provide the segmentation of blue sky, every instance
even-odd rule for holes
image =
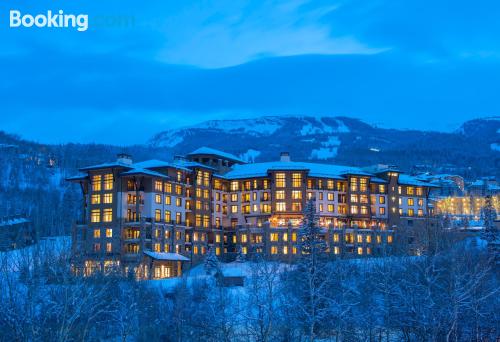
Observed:
[[[338,115],[355,117],[383,127],[426,129],[449,131],[457,128],[463,121],[479,117],[500,115],[498,88],[500,81],[500,3],[493,1],[370,0],[314,1],[303,0],[281,1],[176,1],[86,0],[32,1],[11,0],[0,3],[0,129],[42,142],[97,142],[122,144],[141,143],[159,131],[197,123],[208,119],[247,118],[264,115]],[[32,14],[61,9],[68,13],[89,13],[90,23],[88,32],[56,29],[9,29],[7,23],[9,8]]]

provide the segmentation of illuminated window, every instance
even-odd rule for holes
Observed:
[[[292,193],[292,199],[302,199],[302,191],[293,190]]]
[[[93,233],[93,237],[96,238],[100,238],[101,234],[99,233],[101,233],[100,229],[94,229]]]
[[[407,187],[407,194],[410,195],[414,195],[414,188],[412,187]]]
[[[172,184],[170,183],[166,183],[164,184],[165,186],[165,192],[167,192],[171,193],[172,191]]]
[[[238,191],[239,187],[239,185],[238,181],[232,181],[231,184],[230,188],[232,192],[233,191]]]
[[[320,213],[323,212],[323,208],[324,210],[323,205],[321,202],[319,205],[319,211]]]
[[[241,242],[243,243],[247,243],[247,234],[242,234],[241,237]]]
[[[350,180],[350,190],[353,191],[358,191],[358,182],[357,178],[353,177]]]
[[[284,255],[288,254],[288,246],[283,246],[283,254],[286,254]]]
[[[423,199],[419,198],[421,199],[418,199],[418,206],[422,207],[424,202],[423,203]]]
[[[340,255],[340,248],[337,246],[335,246],[334,249],[334,254],[338,255],[339,253]]]
[[[104,177],[104,190],[112,190],[113,188],[113,175],[111,174],[105,174]]]
[[[334,201],[334,193],[331,193],[331,192],[327,194],[327,200],[330,201]]]
[[[351,206],[351,214],[358,214],[359,211],[357,206]]]
[[[295,242],[297,241],[297,233],[292,233],[292,241]]]
[[[107,193],[103,195],[103,203],[106,204],[111,204],[113,199],[113,194],[109,193]]]
[[[333,241],[335,242],[339,242],[339,234],[334,234],[333,237]]]
[[[387,237],[387,241],[388,243],[392,243],[393,242],[393,238],[392,235],[388,235]]]
[[[301,203],[294,202],[293,204],[292,202],[292,211],[298,212],[302,211]]]
[[[238,213],[238,206],[236,205],[231,205],[231,213]]]
[[[100,222],[101,217],[99,208],[94,210],[91,210],[91,221],[92,223],[96,223]]]
[[[365,178],[361,178],[360,181],[360,191],[362,192],[366,192],[367,190],[367,179]]]
[[[164,244],[164,251],[167,253],[171,252],[170,251],[170,245],[168,244]]]
[[[386,189],[385,185],[381,184],[380,186],[379,184],[379,192],[381,193],[385,193]]]
[[[301,173],[293,173],[292,176],[292,187],[297,188],[297,187],[301,187],[302,183],[302,177]]]
[[[181,224],[182,222],[181,214],[182,213],[178,212],[176,214],[176,224]]]
[[[182,173],[181,171],[177,171],[177,181],[180,182],[182,181]]]
[[[379,207],[379,215],[385,215],[385,207]]]
[[[368,196],[366,195],[360,195],[360,203],[367,204],[368,202]]]
[[[364,206],[361,206],[361,214],[363,215],[367,215],[368,213],[368,207]]]
[[[408,216],[414,216],[414,209],[408,209]]]
[[[157,204],[161,204],[161,202],[162,196],[158,194],[156,194],[155,197],[155,203]]]
[[[354,203],[358,203],[358,195],[352,194],[351,195],[351,202]]]
[[[366,239],[365,237],[367,243],[371,243],[372,241],[371,235],[366,235]]]
[[[418,216],[422,217],[423,215],[423,210],[422,209],[418,209]]]
[[[96,252],[100,252],[101,247],[100,243],[94,243],[93,246],[93,251]]]
[[[182,199],[181,197],[177,197],[176,200],[176,206],[178,207],[182,207]]]
[[[271,246],[271,254],[276,255],[274,254],[278,254],[278,247],[276,246]]]
[[[102,178],[101,175],[96,175],[92,176],[92,190],[95,191],[101,191],[101,182]]]
[[[421,187],[417,187],[416,190],[416,195],[418,196],[422,196],[423,194],[423,189]]]
[[[284,242],[288,241],[288,233],[283,233],[283,241],[286,241]]]
[[[357,234],[357,241],[358,243],[362,243],[363,241],[363,236],[361,234]]]
[[[276,191],[276,199],[280,200],[284,200],[285,198],[285,191],[283,190],[278,190],[280,191]]]
[[[277,202],[276,205],[276,211],[278,212],[282,212],[286,211],[286,203],[284,202]]]
[[[112,222],[113,217],[112,216],[112,209],[110,208],[103,210],[103,222]]]
[[[328,212],[334,212],[334,205],[332,204],[328,204]]]
[[[279,234],[277,233],[271,233],[270,236],[270,241],[275,242],[277,242],[279,239]]]
[[[414,199],[412,198],[408,198],[407,201],[407,205],[409,206],[413,206],[414,204]]]
[[[379,204],[385,204],[386,200],[385,202],[385,196],[379,196]]]
[[[99,194],[95,194],[91,196],[91,204],[100,204],[101,196]]]
[[[106,251],[107,253],[111,253],[112,251],[112,243],[108,242],[107,244],[106,242]]]
[[[363,253],[363,248],[362,247],[358,247],[357,249],[357,253],[358,255],[362,255]]]
[[[164,214],[164,218],[165,222],[170,223],[171,221],[171,212],[168,210],[166,210]]]
[[[209,226],[210,220],[209,216],[205,215],[203,217],[203,227],[208,228]]]
[[[156,209],[155,212],[155,221],[161,221],[161,211],[160,209]]]
[[[284,188],[286,183],[285,178],[285,173],[276,173],[275,178],[276,187],[279,188]]]
[[[112,238],[113,234],[112,232],[114,231],[110,228],[107,228],[106,231],[106,237],[108,238]]]
[[[334,189],[334,181],[329,179],[328,181],[327,179],[327,189],[332,190]]]
[[[182,195],[182,186],[180,185],[176,185],[175,188],[176,191],[175,191],[177,195]]]
[[[376,237],[376,241],[379,245],[380,244],[382,240],[380,235],[377,235]]]
[[[160,181],[155,181],[155,183],[154,188],[156,192],[162,192],[163,190],[163,183]]]
[[[165,196],[165,204],[167,205],[171,205],[171,196]]]

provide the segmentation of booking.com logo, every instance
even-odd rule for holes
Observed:
[[[62,10],[55,12],[49,10],[45,13],[38,14],[34,15],[30,14],[24,14],[17,10],[10,10],[10,28],[21,28],[19,27],[29,28],[33,27],[40,28],[75,28],[77,31],[82,32],[87,31],[89,27],[89,16],[86,14],[67,14]],[[135,26],[135,16],[119,15],[94,15],[91,20],[91,24],[93,28],[129,28]]]

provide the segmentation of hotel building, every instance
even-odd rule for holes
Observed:
[[[282,153],[278,162],[246,163],[234,155],[203,146],[183,157],[175,157],[172,162],[153,160],[133,163],[129,155],[119,155],[115,162],[80,168],[81,174],[67,180],[80,184],[83,195],[81,219],[74,225],[72,251],[75,271],[87,275],[97,271],[116,269],[141,278],[153,279],[179,276],[184,268],[199,263],[211,247],[221,260],[232,260],[238,250],[250,257],[259,254],[266,258],[291,262],[300,252],[298,233],[306,201],[313,198],[330,257],[356,257],[397,253],[414,253],[419,248],[418,229],[432,229],[436,224],[428,195],[433,185],[401,173],[393,167],[379,166],[365,168],[292,161],[288,153]]]

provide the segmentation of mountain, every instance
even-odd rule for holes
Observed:
[[[464,123],[457,131],[448,133],[428,131],[387,129],[373,126],[356,119],[343,117],[268,116],[246,120],[219,120],[209,121],[193,126],[162,132],[151,138],[149,145],[156,148],[163,146],[170,155],[187,153],[202,145],[224,150],[235,154],[248,161],[262,161],[275,160],[280,151],[289,151],[295,160],[317,160],[359,166],[381,163],[397,165],[408,172],[413,170],[454,172],[471,178],[483,175],[499,175],[500,121],[498,117],[472,120]]]
[[[81,208],[81,195],[79,186],[65,181],[66,177],[76,174],[81,167],[113,160],[117,153],[125,152],[131,154],[134,160],[157,159],[168,160],[177,154],[185,154],[201,146],[217,148],[237,155],[250,162],[276,160],[282,150],[290,152],[293,160],[329,162],[357,166],[371,165],[376,163],[393,164],[408,172],[417,171],[454,172],[472,180],[479,176],[492,175],[500,179],[500,120],[496,118],[471,120],[465,123],[455,132],[447,133],[386,129],[372,126],[359,120],[345,117],[270,116],[252,119],[209,121],[193,126],[157,133],[147,144],[124,147],[94,144],[69,144],[57,145],[41,144],[21,139],[17,136],[0,132],[0,216],[18,213],[24,214],[32,219],[40,235],[68,234],[73,220],[77,218]]]

